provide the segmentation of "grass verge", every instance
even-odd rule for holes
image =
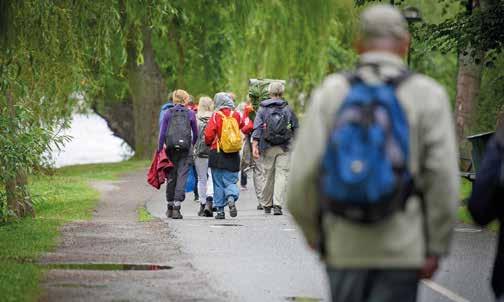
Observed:
[[[138,221],[141,222],[149,222],[153,220],[154,218],[147,210],[144,206],[137,208],[138,217]]]
[[[458,221],[468,224],[475,224],[467,208],[466,204],[462,204],[458,209],[457,214]],[[472,188],[472,183],[465,179],[463,179],[461,185],[461,191],[460,196],[461,200],[465,202],[470,196]],[[497,221],[493,221],[495,222],[490,223],[487,228],[493,231],[497,231],[499,227],[499,223]]]
[[[55,248],[59,233],[58,229],[65,223],[78,220],[89,220],[99,199],[99,193],[90,187],[88,182],[94,180],[114,180],[122,173],[147,167],[149,162],[143,161],[128,161],[120,163],[84,165],[67,167],[56,170],[53,176],[35,176],[30,179],[30,191],[34,200],[37,214],[36,218],[28,218],[6,224],[0,226],[0,301],[33,301],[39,296],[39,283],[43,270],[34,263],[42,254]]]

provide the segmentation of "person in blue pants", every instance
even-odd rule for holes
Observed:
[[[230,217],[237,217],[237,209],[235,204],[239,197],[239,189],[237,184],[240,167],[240,156],[239,152],[234,152],[228,153],[218,150],[218,142],[221,137],[223,121],[223,114],[227,117],[233,117],[238,123],[240,129],[244,128],[244,123],[239,113],[234,110],[234,104],[232,98],[226,93],[221,92],[216,94],[214,98],[216,111],[209,120],[205,130],[205,141],[206,145],[210,146],[209,163],[209,167],[211,168],[214,188],[213,206],[217,208],[217,212],[216,219],[225,219],[225,214],[224,210],[227,205],[229,208]]]

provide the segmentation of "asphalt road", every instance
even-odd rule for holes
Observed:
[[[307,249],[300,234],[288,213],[282,216],[272,216],[256,210],[256,201],[251,189],[243,191],[238,204],[238,218],[230,218],[228,214],[225,220],[216,220],[212,218],[203,218],[196,216],[198,204],[192,201],[193,194],[189,194],[182,208],[183,220],[167,220],[164,215],[165,205],[163,188],[146,202],[147,209],[155,216],[165,220],[173,240],[186,255],[192,257],[191,261],[197,270],[203,272],[211,280],[213,287],[226,294],[222,301],[295,301],[302,298],[309,298],[303,301],[329,301],[328,289],[323,267],[318,260],[317,256]],[[456,229],[452,253],[444,262],[438,274],[432,282],[422,283],[419,302],[488,302],[493,301],[489,286],[490,270],[493,259],[496,234],[469,226],[459,225]]]

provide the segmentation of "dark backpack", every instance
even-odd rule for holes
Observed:
[[[171,116],[167,131],[166,130],[165,142],[167,149],[175,150],[180,151],[188,151],[191,146],[191,141],[192,139],[190,122],[189,115],[189,110],[184,107],[174,107],[169,109]]]
[[[272,145],[280,145],[285,144],[289,142],[293,136],[293,133],[291,119],[291,114],[289,108],[285,105],[280,106],[272,106],[267,108],[265,121],[264,133],[264,137],[265,141]]]
[[[326,150],[322,158],[321,167],[321,182],[322,208],[355,222],[366,223],[375,223],[383,220],[403,207],[406,200],[412,194],[413,186],[413,181],[407,166],[409,157],[409,126],[404,112],[396,96],[396,87],[409,76],[409,72],[405,72],[402,76],[378,85],[368,85],[357,76],[349,76],[351,87],[349,92],[336,115],[336,119],[333,127],[330,131]]]
[[[208,158],[210,153],[210,146],[206,145],[205,140],[205,130],[208,124],[209,119],[204,119],[206,120],[199,119],[202,124],[202,126],[197,130],[199,130],[198,137],[195,147],[195,155],[202,158]]]

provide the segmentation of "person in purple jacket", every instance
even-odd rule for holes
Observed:
[[[175,90],[172,97],[174,106],[165,112],[162,120],[157,150],[161,153],[164,144],[166,147],[166,153],[168,157],[174,165],[167,176],[166,196],[167,204],[166,217],[174,219],[182,219],[181,209],[181,205],[185,198],[185,187],[187,179],[192,162],[192,150],[198,136],[197,123],[194,111],[188,109],[185,105],[190,99],[189,94],[183,90]]]

